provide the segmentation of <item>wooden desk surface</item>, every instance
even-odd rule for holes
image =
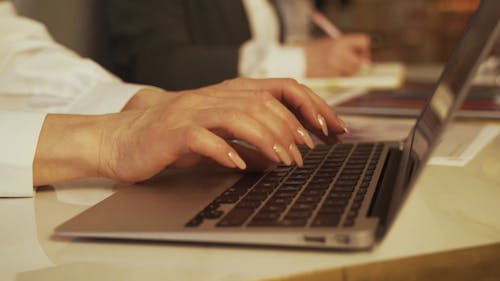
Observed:
[[[370,252],[334,252],[260,248],[222,247],[164,243],[122,242],[62,239],[53,236],[54,227],[114,192],[112,182],[98,180],[88,180],[75,182],[51,188],[40,189],[34,198],[0,199],[0,280],[205,280],[435,280],[440,276],[444,278],[438,280],[497,280],[500,243],[500,152],[500,136],[498,136],[464,167],[427,166],[395,224],[384,241]],[[469,269],[484,273],[485,279],[468,279]]]
[[[306,273],[293,276],[268,279],[268,281],[298,281],[302,280],[315,281],[347,281],[380,280],[388,281],[407,280],[446,281],[462,281],[473,280],[475,281],[500,280],[500,243],[489,245],[416,256],[367,264],[344,267],[310,273]]]

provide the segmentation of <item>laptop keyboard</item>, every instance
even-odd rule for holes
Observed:
[[[279,165],[270,171],[263,173],[250,173],[245,175],[237,182],[225,191],[187,223],[186,227],[197,227],[207,220],[216,220],[215,227],[273,227],[277,226],[300,227],[336,227],[340,226],[349,227],[353,226],[381,156],[384,145],[380,143],[363,143],[353,144],[341,143],[333,146],[317,145],[314,149],[300,148],[304,159],[304,167]],[[226,212],[224,206],[234,206]]]

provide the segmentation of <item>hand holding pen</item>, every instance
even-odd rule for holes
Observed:
[[[344,35],[337,27],[322,14],[318,11],[314,11],[311,16],[312,22],[322,29],[329,37],[303,43],[302,46],[305,50],[307,63],[306,68],[308,77],[348,76],[354,74],[360,70],[363,65],[369,64],[371,59],[370,50],[370,38],[364,34],[348,34]]]

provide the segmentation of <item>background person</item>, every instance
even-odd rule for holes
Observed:
[[[334,38],[313,39],[310,33],[310,16],[314,7],[309,0],[288,0],[278,1],[256,0],[146,0],[142,1],[128,0],[111,0],[108,9],[113,46],[114,63],[118,73],[126,80],[154,85],[173,90],[194,88],[214,83],[239,76],[259,78],[266,77],[320,77],[350,75],[357,72],[370,55],[370,43],[368,37],[362,34],[350,34]]]

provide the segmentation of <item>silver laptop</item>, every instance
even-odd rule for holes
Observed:
[[[434,94],[427,103],[407,139],[400,142],[388,142],[340,143],[333,145],[319,145],[313,149],[301,149],[304,157],[304,167],[279,165],[267,171],[242,174],[216,167],[201,167],[190,169],[168,171],[147,182],[124,188],[56,228],[55,234],[63,236],[94,238],[155,240],[185,242],[296,247],[341,249],[368,249],[383,237],[392,224],[451,117],[459,107],[469,89],[471,79],[480,61],[486,56],[500,31],[499,17],[500,0],[484,0],[481,4],[435,87]]]

